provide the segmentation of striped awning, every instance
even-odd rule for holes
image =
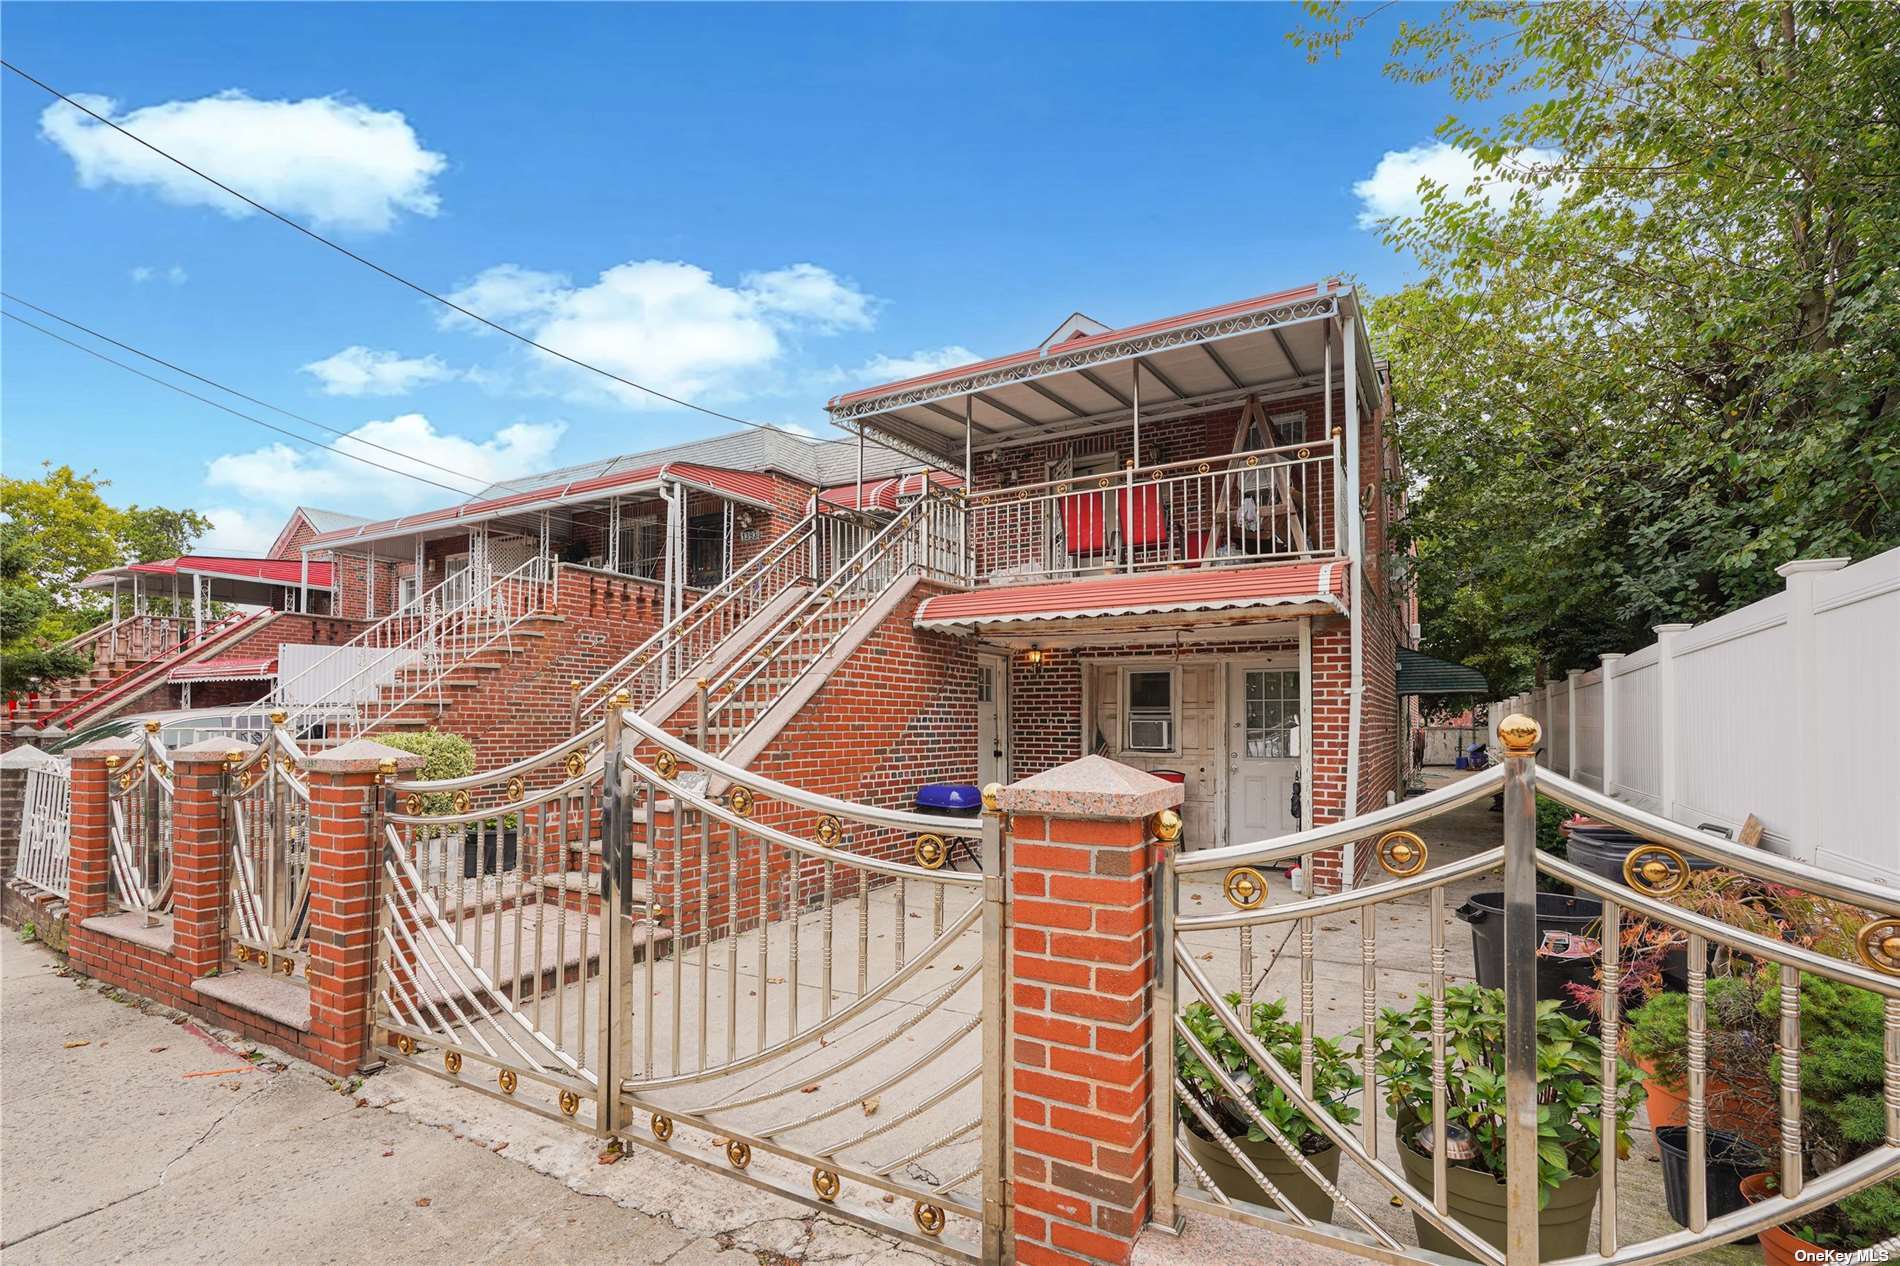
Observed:
[[[935,629],[1005,629],[1095,618],[1284,607],[1344,614],[1346,564],[1342,560],[1140,573],[1037,584],[990,587],[932,597],[918,608],[916,626]]]
[[[267,680],[275,677],[277,662],[275,656],[211,658],[177,666],[168,672],[167,680],[173,682]]]

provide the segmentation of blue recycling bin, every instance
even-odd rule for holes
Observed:
[[[916,796],[916,808],[921,812],[956,818],[978,818],[983,812],[981,790],[974,784],[937,783],[921,785]],[[952,869],[981,870],[980,858],[974,841],[960,838],[946,839],[946,864]]]

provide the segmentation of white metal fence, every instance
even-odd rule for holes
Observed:
[[[1900,603],[1900,549],[1848,566],[1841,560],[1798,561],[1782,567],[1785,591],[1700,625],[1658,625],[1656,642],[1629,655],[1605,655],[1599,667],[1491,705],[1490,727],[1513,711],[1532,715],[1545,730],[1540,763],[1621,800],[1688,825],[1715,824],[1735,832],[1752,813],[1763,823],[1766,846],[1788,856],[1900,887]]]
[[[20,845],[15,865],[15,876],[41,890],[69,898],[70,764],[56,757],[47,756],[26,770],[23,790]]]

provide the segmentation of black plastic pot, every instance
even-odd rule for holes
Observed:
[[[1539,893],[1537,897],[1537,998],[1561,1000],[1565,1012],[1583,1020],[1595,1020],[1594,1012],[1575,1000],[1565,986],[1572,984],[1594,984],[1595,956],[1559,957],[1552,943],[1551,933],[1598,937],[1603,903],[1594,897]],[[1455,913],[1472,927],[1475,969],[1478,985],[1489,989],[1504,987],[1504,901],[1502,892],[1480,892],[1469,898]]]
[[[1765,1168],[1766,1161],[1760,1149],[1746,1139],[1726,1131],[1710,1129],[1706,1134],[1705,1174],[1708,1216],[1713,1219],[1742,1208],[1748,1203],[1741,1191],[1742,1179]],[[1689,1184],[1688,1127],[1667,1125],[1654,1131],[1661,1156],[1666,1203],[1669,1213],[1679,1226],[1689,1226]]]
[[[468,829],[464,836],[464,878],[474,878],[480,875],[491,875],[515,869],[518,858],[518,830],[514,828],[500,830],[490,827]]]

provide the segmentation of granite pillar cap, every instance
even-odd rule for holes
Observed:
[[[189,763],[206,762],[221,763],[231,751],[242,751],[247,757],[256,748],[237,739],[225,738],[221,739],[209,739],[172,751],[170,755],[174,763],[181,761]]]
[[[1182,804],[1185,787],[1099,755],[1089,755],[1004,787],[997,795],[998,805],[1005,812],[1066,818],[1125,820],[1139,819]]]
[[[93,741],[74,749],[70,754],[76,758],[101,758],[109,756],[123,756],[141,751],[143,746],[139,741],[122,737],[113,737]]]
[[[306,770],[325,773],[344,773],[379,772],[384,761],[392,761],[399,772],[410,772],[420,768],[425,762],[424,757],[366,739],[354,739],[335,747],[306,754],[302,765]]]

